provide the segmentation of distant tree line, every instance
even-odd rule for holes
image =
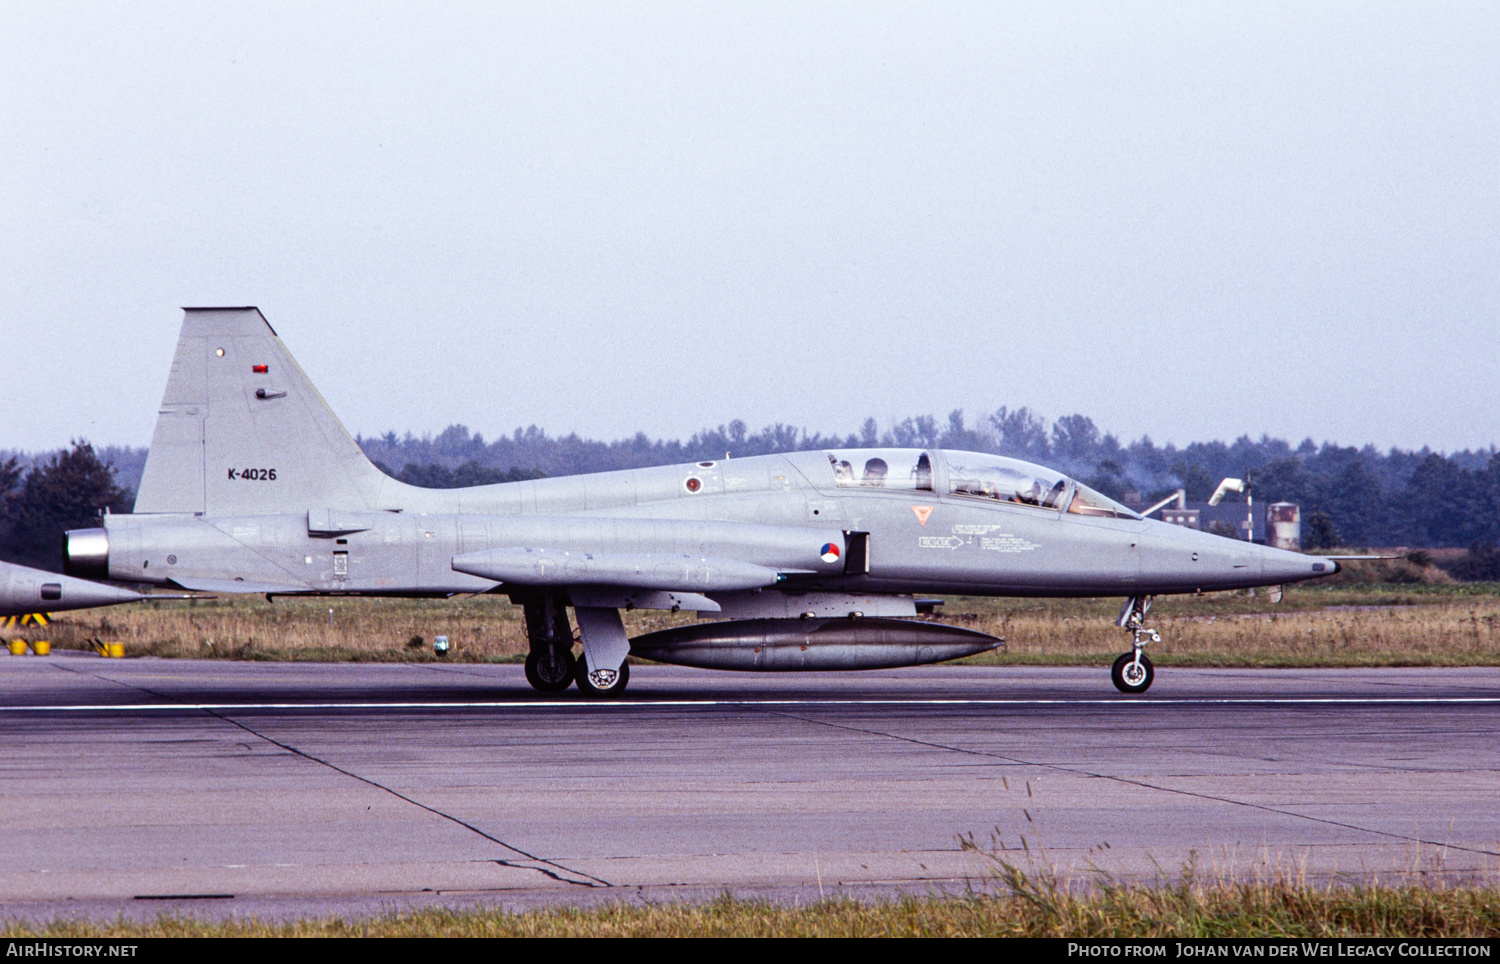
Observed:
[[[446,489],[530,480],[545,477],[539,470],[513,467],[503,471],[471,460],[451,469],[440,463],[417,464],[413,462],[407,462],[400,472],[393,472],[382,462],[373,459],[375,465],[386,474],[408,484],[425,488]]]
[[[942,419],[929,415],[906,418],[883,429],[870,417],[855,434],[823,434],[777,422],[752,433],[742,420],[699,431],[685,441],[653,439],[644,434],[610,442],[582,438],[576,434],[553,437],[534,425],[491,441],[459,424],[434,435],[388,434],[357,440],[371,457],[390,465],[459,467],[466,465],[511,471],[518,465],[550,476],[804,450],[882,446],[958,449],[1009,455],[1053,466],[1120,500],[1133,492],[1150,504],[1184,487],[1189,501],[1206,501],[1222,478],[1251,476],[1256,502],[1289,501],[1302,506],[1305,540],[1313,547],[1344,545],[1455,547],[1500,543],[1500,452],[1493,448],[1444,455],[1432,451],[1346,447],[1306,439],[1297,445],[1268,437],[1158,446],[1147,435],[1126,444],[1080,413],[1049,421],[1028,408],[1001,408],[972,424],[959,409]]]
[[[61,570],[63,533],[67,530],[97,526],[104,509],[116,512],[130,511],[135,494],[117,486],[114,465],[100,459],[88,441],[75,441],[71,448],[25,466],[17,455],[0,460],[0,559],[55,571]]]
[[[1305,440],[1296,445],[1270,438],[1157,446],[1147,435],[1126,444],[1080,413],[1049,421],[1028,408],[1001,408],[971,423],[962,411],[907,418],[883,428],[871,417],[853,434],[825,434],[777,422],[752,433],[742,420],[699,431],[686,440],[651,439],[644,433],[609,442],[569,435],[553,437],[534,425],[490,441],[458,424],[435,435],[387,434],[357,440],[367,454],[389,475],[417,486],[445,488],[791,451],[887,446],[975,450],[1024,458],[1060,469],[1115,498],[1154,502],[1183,487],[1190,501],[1205,501],[1223,477],[1252,477],[1255,502],[1290,501],[1302,506],[1304,543],[1310,547],[1365,546],[1472,547],[1456,574],[1463,578],[1500,578],[1500,452],[1493,448],[1455,453],[1347,447]],[[37,456],[0,452],[0,557],[56,567],[63,529],[91,526],[101,510],[128,511],[145,459],[146,449],[111,447],[98,450],[80,441],[69,450]]]

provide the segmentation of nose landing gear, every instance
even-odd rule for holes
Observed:
[[[1154,666],[1142,651],[1148,637],[1152,643],[1160,643],[1159,632],[1143,627],[1144,618],[1151,605],[1152,597],[1132,597],[1128,598],[1116,624],[1132,632],[1132,651],[1121,655],[1112,665],[1111,678],[1116,688],[1123,693],[1136,694],[1145,692],[1152,684],[1154,677]]]
[[[1133,694],[1141,693],[1149,688],[1154,678],[1154,668],[1152,662],[1137,649],[1131,653],[1126,653],[1119,656],[1112,666],[1111,677],[1116,688],[1121,692]]]

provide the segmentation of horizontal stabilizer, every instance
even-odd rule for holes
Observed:
[[[378,524],[378,513],[353,513],[324,508],[308,510],[308,535],[316,537],[324,537],[345,535],[369,530]]]
[[[188,577],[170,579],[171,583],[181,588],[198,592],[223,593],[227,594],[242,593],[251,593],[294,594],[312,592],[311,588],[305,585],[264,583],[248,581],[241,579],[203,579]]]
[[[668,591],[698,592],[739,590],[775,585],[779,579],[777,571],[747,562],[696,555],[640,554],[600,554],[549,549],[513,548],[462,554],[452,558],[453,570],[512,585],[535,586],[617,586]]]

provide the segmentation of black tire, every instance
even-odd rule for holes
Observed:
[[[627,687],[629,679],[629,670],[628,663],[622,663],[614,680],[606,687],[599,687],[589,676],[586,658],[579,658],[576,662],[575,676],[577,685],[581,693],[587,696],[601,698],[610,698],[620,696]]]
[[[525,674],[527,680],[533,688],[540,692],[558,692],[566,689],[573,683],[576,661],[571,651],[552,647],[549,651],[532,651],[527,657],[525,663]],[[544,660],[544,655],[552,657]]]
[[[1114,662],[1111,672],[1111,678],[1116,688],[1123,693],[1132,694],[1142,693],[1149,689],[1154,679],[1154,668],[1149,658],[1142,654],[1139,659],[1140,665],[1139,669],[1131,665],[1136,661],[1133,653],[1124,653]]]

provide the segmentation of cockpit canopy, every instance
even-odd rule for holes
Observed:
[[[928,452],[917,450],[891,449],[869,449],[865,450],[843,450],[827,452],[837,485],[841,486],[930,491],[934,488],[933,463]]]
[[[911,491],[935,491],[935,480],[945,475],[947,494],[964,498],[981,499],[1088,516],[1139,519],[1136,513],[1092,489],[1053,470],[1014,458],[971,452],[932,452],[908,449],[847,449],[826,452],[836,484],[841,487],[878,488]],[[938,459],[945,471],[941,476],[933,470]]]

